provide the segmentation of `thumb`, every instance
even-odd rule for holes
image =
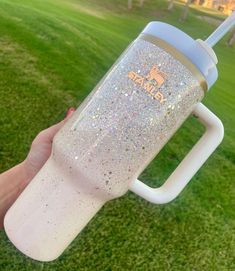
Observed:
[[[66,113],[65,121],[66,119],[67,121],[67,117],[68,118],[72,115],[73,111],[74,113],[76,109],[73,107],[71,107],[71,109],[70,107]]]

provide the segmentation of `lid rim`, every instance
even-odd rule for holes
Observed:
[[[176,48],[170,44],[159,38],[149,34],[140,34],[139,38],[152,43],[153,44],[159,47],[164,50],[178,61],[190,71],[192,75],[196,78],[204,92],[206,93],[208,91],[208,87],[206,79],[204,75],[198,68],[195,64],[190,61],[191,60]]]
[[[143,30],[140,34],[148,34],[163,40],[174,47],[183,54],[198,68],[205,78],[207,83],[208,89],[214,84],[218,77],[218,71],[213,59],[203,47],[195,40],[187,34],[181,30],[169,24],[157,21],[153,21],[148,24]]]

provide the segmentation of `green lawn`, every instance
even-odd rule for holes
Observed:
[[[87,1],[69,0],[46,0],[42,1],[20,0],[0,0],[0,122],[1,128],[0,141],[1,171],[8,169],[25,158],[32,140],[39,131],[63,118],[68,107],[79,105],[123,50],[150,20],[160,20],[176,25],[194,37],[204,39],[215,27],[199,20],[199,16],[209,16],[220,18],[222,16],[205,9],[190,9],[190,15],[186,23],[180,23],[178,19],[183,6],[178,3],[172,13],[166,11],[167,1],[147,0],[143,10],[137,7],[130,11],[126,10],[126,1],[122,0]],[[17,270],[160,270],[210,270],[214,271],[235,270],[235,180],[235,48],[228,48],[225,44],[226,36],[215,48],[219,61],[220,78],[203,102],[222,119],[225,127],[225,136],[224,141],[179,197],[170,204],[160,206],[151,204],[131,193],[107,204],[76,239],[65,253],[56,261],[44,264],[28,259],[16,250],[8,240],[3,231],[0,234],[0,270],[12,271]],[[165,180],[200,136],[203,130],[194,118],[190,118],[140,177],[155,187]]]

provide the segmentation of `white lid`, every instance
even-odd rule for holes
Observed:
[[[171,25],[165,23],[159,22],[150,22],[144,29],[141,33],[152,35],[161,39],[173,46],[187,57],[201,72],[205,78],[208,86],[208,89],[214,84],[218,77],[218,73],[216,65],[217,59],[215,54],[212,48],[207,48],[205,43],[199,40],[195,40],[185,33],[177,28]]]

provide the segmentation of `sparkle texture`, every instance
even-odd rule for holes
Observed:
[[[64,167],[72,167],[73,175],[84,176],[84,180],[77,180],[78,183],[86,181],[89,187],[94,187],[94,194],[100,193],[110,198],[119,197],[127,191],[130,182],[134,181],[161,149],[189,115],[195,106],[204,96],[204,92],[197,81],[188,69],[164,50],[149,42],[137,38],[110,70],[101,82],[87,98],[57,135],[54,143],[55,147],[53,151],[60,153],[55,157],[61,157]],[[128,77],[130,70],[145,78],[154,65],[158,66],[159,70],[167,74],[167,78],[159,89],[167,101],[161,103]]]
[[[157,154],[192,111],[196,103],[203,98],[204,92],[197,81],[187,68],[162,49],[151,43],[138,38],[122,55],[110,70],[58,133],[53,140],[52,155],[43,167],[26,188],[8,212],[5,221],[8,230],[7,234],[12,236],[15,246],[28,256],[38,260],[49,260],[57,258],[97,212],[107,200],[120,196],[127,192],[130,183],[136,179],[149,163]],[[132,79],[140,76],[152,84],[159,83],[148,74],[155,64],[155,69],[167,74],[167,78],[162,82],[158,94],[154,94]],[[152,89],[149,84],[148,89]]]

